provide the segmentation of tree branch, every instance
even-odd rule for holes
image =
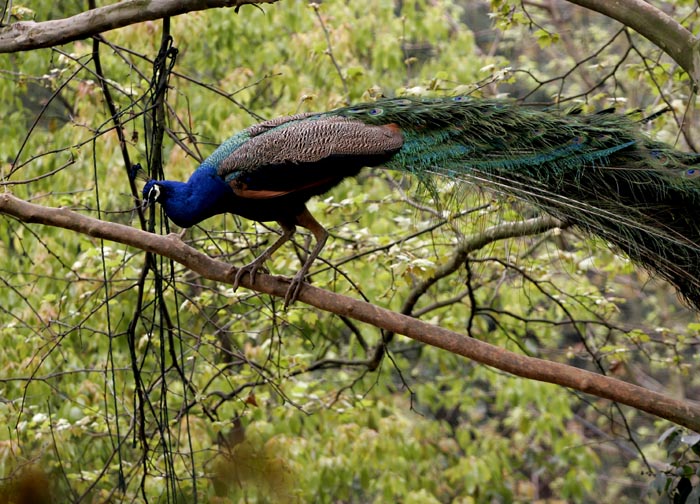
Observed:
[[[602,14],[616,20],[633,29],[663,50],[677,62],[689,75],[696,86],[700,83],[700,42],[693,34],[674,19],[659,9],[642,0],[569,0],[569,2],[579,5]]]
[[[25,21],[19,22],[0,28],[0,53],[10,53],[54,46],[89,37],[110,30],[141,22],[179,15],[184,13],[222,7],[234,7],[236,12],[242,5],[253,4],[274,3],[279,0],[123,0],[114,4],[83,12],[68,18],[41,22]]]
[[[299,295],[299,300],[323,310],[352,318],[445,350],[522,377],[561,385],[636,408],[694,430],[700,433],[700,407],[664,395],[623,381],[562,364],[517,354],[495,346],[370,304],[304,284]],[[14,217],[24,222],[49,225],[124,244],[171,258],[207,278],[219,282],[231,283],[235,269],[223,262],[210,258],[184,243],[174,234],[166,236],[152,234],[124,225],[102,221],[62,208],[50,208],[23,201],[6,192],[0,195],[0,212]],[[283,277],[259,274],[253,287],[245,274],[240,285],[264,293],[284,298],[290,281]]]

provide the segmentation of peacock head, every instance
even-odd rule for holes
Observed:
[[[148,180],[144,186],[142,193],[142,197],[144,202],[144,207],[150,206],[156,202],[159,202],[159,198],[161,197],[161,187],[157,180],[152,179]]]
[[[129,170],[129,178],[135,183],[145,183],[142,192],[143,207],[144,209],[158,201],[161,193],[161,189],[159,181],[149,178],[146,172],[139,163],[133,165]]]
[[[203,220],[202,211],[193,206],[194,202],[190,200],[191,188],[186,184],[182,182],[163,180],[154,180],[152,179],[147,181],[143,188],[142,195],[145,208],[157,203],[161,204],[169,219],[179,226],[184,228],[192,226]]]
[[[208,218],[218,214],[230,211],[235,199],[230,186],[220,177],[216,174],[215,170],[206,166],[195,171],[187,182],[168,180],[147,180],[143,188],[142,195],[146,207],[158,202],[170,220],[180,227],[184,228],[191,227]]]

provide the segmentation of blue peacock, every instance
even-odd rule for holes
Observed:
[[[429,99],[405,98],[384,99],[325,112],[299,114],[259,123],[229,138],[203,162],[187,181],[148,180],[142,192],[147,203],[160,202],[169,218],[180,227],[190,227],[214,215],[228,212],[257,221],[277,221],[283,230],[280,238],[249,264],[239,269],[233,282],[236,287],[246,272],[254,283],[257,270],[293,235],[298,225],[307,229],[315,236],[316,244],[292,281],[285,302],[294,302],[310,267],[325,245],[329,233],[308,211],[305,203],[370,165],[408,172],[427,182],[434,175],[456,178],[524,199],[565,222],[599,236],[643,266],[671,282],[688,302],[700,309],[700,155],[682,152],[645,136],[632,118],[607,111],[590,115],[514,104],[506,101],[454,97]]]

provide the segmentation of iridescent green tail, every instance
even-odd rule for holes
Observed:
[[[404,135],[404,147],[386,164],[387,168],[410,172],[423,179],[435,174],[460,179],[526,200],[564,221],[603,238],[638,263],[674,284],[685,299],[700,309],[700,156],[679,151],[667,145],[649,140],[640,130],[640,124],[623,115],[607,113],[589,115],[571,114],[514,105],[498,101],[457,98],[433,100],[396,99],[342,109],[340,115],[360,119],[369,124],[397,123]]]

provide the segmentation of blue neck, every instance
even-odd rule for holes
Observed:
[[[159,200],[169,218],[180,227],[190,227],[212,216],[227,212],[236,198],[230,187],[218,174],[215,167],[205,163],[194,172],[186,183],[174,181],[158,181],[162,194]]]

